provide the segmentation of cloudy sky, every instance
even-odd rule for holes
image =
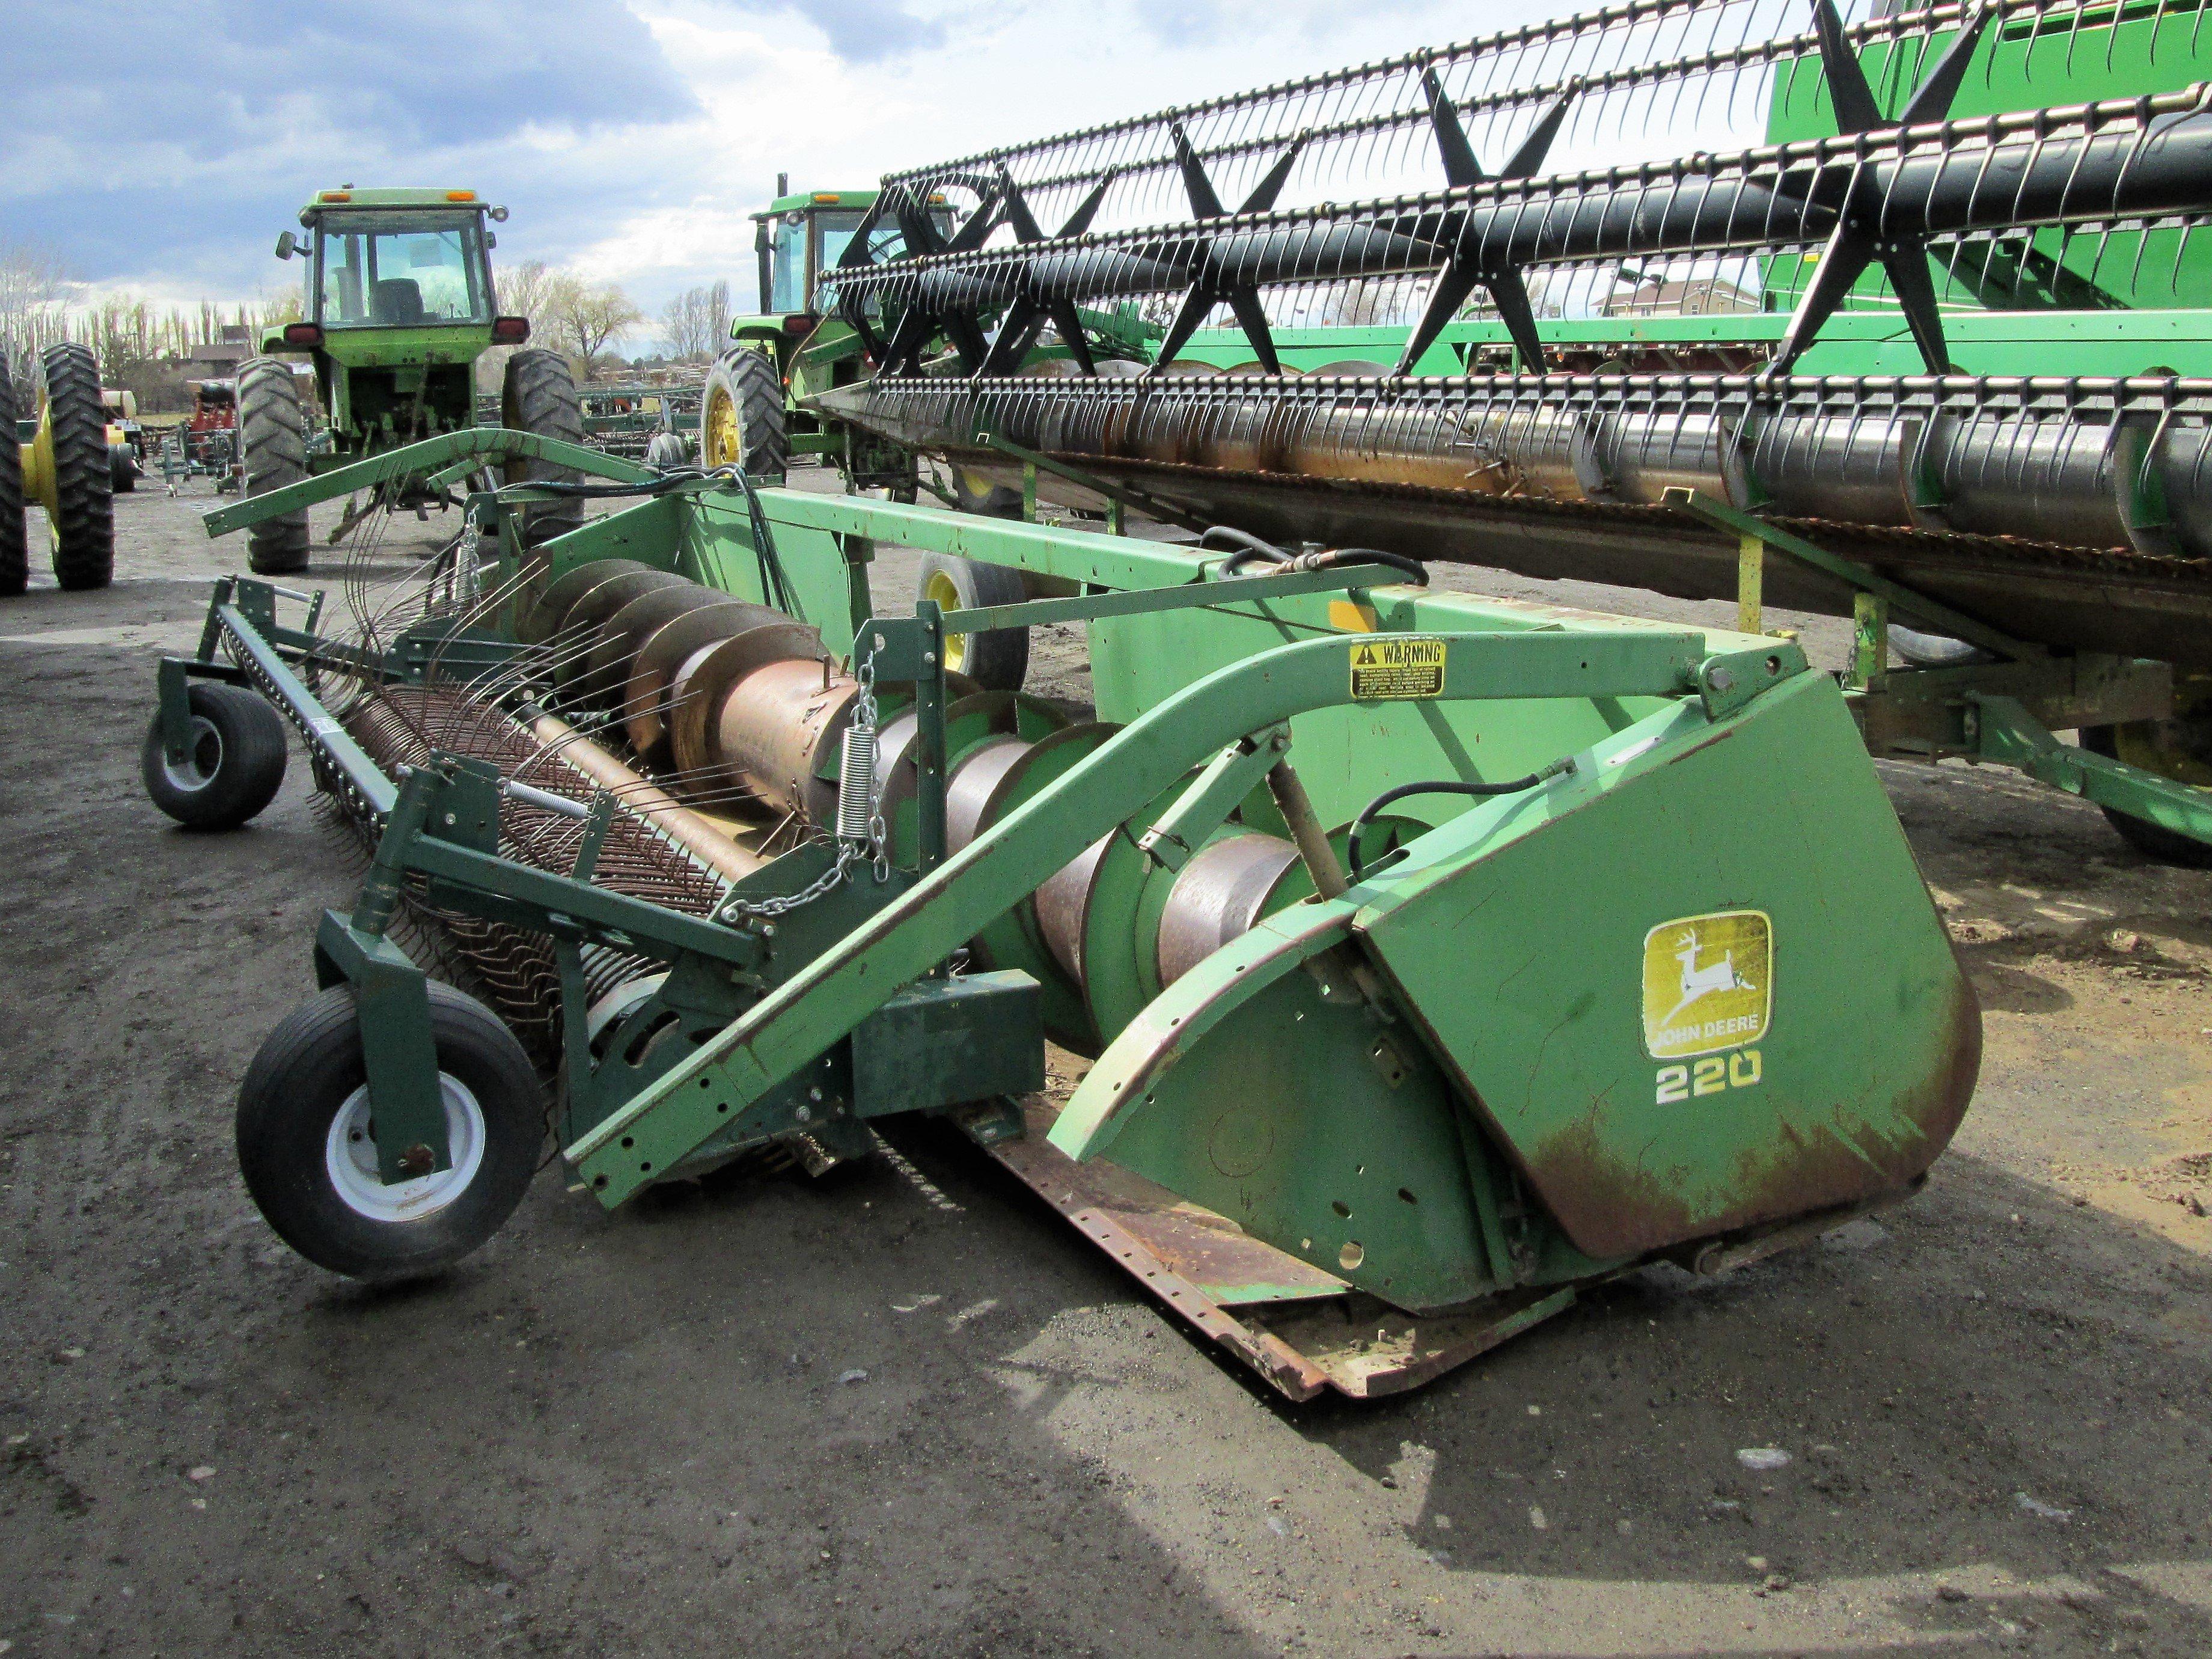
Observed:
[[[726,276],[748,291],[753,210],[787,170],[797,189],[866,185],[887,170],[1471,34],[1556,11],[1480,0],[1448,6],[1419,0],[813,0],[802,10],[757,0],[354,0],[339,6],[287,0],[145,0],[123,12],[60,0],[0,0],[0,39],[9,42],[10,117],[0,129],[0,240],[33,239],[58,251],[80,281],[176,301],[273,295],[297,278],[270,251],[310,191],[342,184],[473,187],[512,208],[498,257],[573,264],[623,283],[649,313],[690,283]]]

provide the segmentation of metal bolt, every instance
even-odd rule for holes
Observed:
[[[457,815],[452,812],[448,812],[444,815],[443,822],[446,826],[452,827],[457,825]]]
[[[809,1094],[809,1099],[818,1103],[823,1098],[823,1091],[818,1085],[810,1088]]]
[[[435,1162],[434,1152],[425,1144],[418,1143],[404,1150],[398,1160],[399,1168],[408,1177],[418,1177],[432,1173]]]
[[[812,1114],[809,1107],[802,1105],[797,1109],[794,1114],[794,1120],[801,1124],[811,1121]]]
[[[935,653],[925,652],[922,659],[926,665],[933,665],[937,660]]]
[[[1717,693],[1725,693],[1730,690],[1735,683],[1735,678],[1730,671],[1723,666],[1713,670],[1708,676],[1708,684],[1711,690]]]

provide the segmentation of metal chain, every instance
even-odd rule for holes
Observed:
[[[871,864],[874,878],[879,884],[889,881],[890,873],[887,825],[882,812],[880,780],[871,777],[868,837],[866,843],[840,841],[835,865],[799,892],[755,900],[739,898],[732,890],[715,909],[715,919],[729,925],[747,918],[767,920],[781,916],[825,896],[846,879],[853,866],[865,860]],[[873,653],[861,654],[856,648],[858,690],[853,704],[852,726],[872,732],[878,726]]]

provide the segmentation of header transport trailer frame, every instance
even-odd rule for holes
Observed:
[[[341,491],[535,459],[647,499],[532,551],[513,519],[555,489],[523,484],[471,498],[500,554],[471,572],[465,536],[407,627],[368,644],[277,623],[283,592],[246,580],[219,586],[198,653],[163,662],[148,781],[177,816],[258,751],[232,700],[250,685],[283,713],[376,851],[359,902],[324,919],[315,954],[325,992],[272,1034],[240,1090],[240,1146],[250,1189],[283,1236],[323,1265],[373,1278],[434,1270],[481,1243],[520,1200],[544,1132],[532,1066],[484,1006],[429,981],[392,936],[404,915],[437,915],[471,963],[514,968],[514,938],[551,953],[545,994],[507,973],[499,1012],[519,1031],[551,1004],[540,1061],[566,1067],[555,1132],[578,1182],[605,1204],[763,1146],[818,1164],[868,1150],[872,1120],[911,1109],[945,1113],[1105,1248],[1168,1308],[1295,1397],[1410,1387],[1569,1304],[1578,1289],[1659,1255],[1714,1271],[1909,1194],[1964,1113],[1978,1054],[1978,1013],[1834,685],[1789,643],[1425,592],[1402,565],[1161,544],[646,469],[524,434],[458,432],[208,516],[217,533]],[[969,691],[944,667],[948,632],[1078,620],[1090,628],[1103,723],[1073,724],[1032,698]],[[866,564],[879,538],[1077,583],[1075,595],[975,611],[873,617]],[[1039,1093],[1047,1039],[1097,1060],[1063,1110]],[[200,822],[240,822],[274,793],[264,758],[253,791]]]

